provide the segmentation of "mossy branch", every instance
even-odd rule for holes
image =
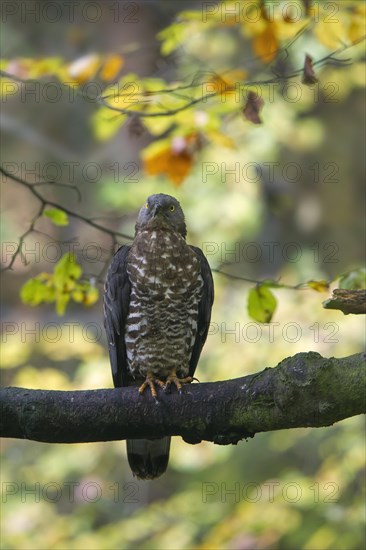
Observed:
[[[67,443],[122,440],[127,438],[160,437],[167,435],[179,435],[190,444],[206,440],[221,444],[235,443],[244,438],[252,437],[257,433],[299,427],[313,427],[328,426],[343,419],[366,412],[366,369],[365,354],[358,354],[343,358],[323,358],[317,352],[301,353],[282,361],[279,365],[245,377],[221,382],[193,384],[183,388],[182,394],[175,392],[167,394],[160,389],[158,405],[147,391],[140,397],[136,387],[79,391],[59,391],[37,390],[13,387],[0,389],[1,412],[0,435],[4,437],[19,438],[54,443]]]
[[[354,314],[366,314],[366,290],[362,289],[362,290],[334,289],[332,298],[327,300],[323,304],[324,309],[334,309],[342,311],[346,315],[351,313]]]

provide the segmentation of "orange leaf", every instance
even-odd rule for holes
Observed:
[[[230,91],[235,91],[238,84],[243,82],[247,74],[244,70],[234,70],[233,71],[229,71],[222,76],[218,74],[212,78],[211,82],[215,87],[214,92],[217,93],[219,92],[222,93]]]
[[[108,55],[105,61],[100,72],[100,78],[105,81],[109,81],[115,79],[124,64],[124,58],[119,55]]]
[[[177,152],[173,151],[170,147],[148,158],[145,158],[144,163],[145,171],[150,175],[165,174],[175,185],[179,186],[187,175],[191,169],[193,160],[191,155],[185,150]]]
[[[278,43],[275,31],[275,25],[270,21],[268,21],[266,26],[262,32],[256,36],[253,40],[253,47],[255,54],[261,58],[264,62],[268,62],[272,61],[276,54],[278,47]]]

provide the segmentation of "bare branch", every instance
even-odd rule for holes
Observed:
[[[80,391],[51,391],[20,388],[5,388],[0,390],[1,406],[0,436],[55,443],[68,443],[119,440],[130,438],[151,438],[169,435],[179,435],[190,444],[206,440],[219,444],[234,444],[244,438],[252,437],[257,433],[290,428],[328,426],[343,419],[366,412],[365,386],[366,382],[366,369],[365,354],[358,354],[344,358],[322,358],[317,352],[301,353],[284,360],[275,368],[266,368],[261,372],[233,380],[185,386],[181,395],[177,393],[166,394],[160,389],[158,405],[148,392],[139,397],[137,387]]]
[[[33,184],[28,182],[20,177],[10,173],[0,165],[0,173],[27,188],[34,197],[39,201],[40,205],[38,212],[31,222],[29,227],[20,237],[17,249],[12,256],[9,264],[0,270],[5,271],[11,269],[15,261],[16,257],[22,253],[21,249],[26,237],[34,231],[35,231],[35,225],[38,220],[43,214],[44,209],[48,205],[63,211],[69,216],[78,219],[99,231],[109,235],[111,237],[113,248],[116,243],[116,238],[120,237],[129,241],[133,239],[130,236],[108,228],[79,213],[73,211],[65,207],[54,201],[45,198],[36,188],[41,183]],[[102,272],[104,273],[105,268],[104,266]],[[51,182],[41,182],[44,183],[53,183]]]
[[[9,264],[2,268],[1,271],[11,270],[18,255],[22,255],[22,246],[27,236],[36,231],[35,225],[38,220],[43,214],[44,210],[47,205],[60,209],[70,216],[80,220],[98,230],[109,235],[112,241],[111,251],[115,250],[117,243],[117,236],[132,242],[133,237],[108,228],[95,221],[95,219],[84,216],[65,207],[54,201],[45,198],[35,187],[42,184],[50,184],[53,182],[41,182],[34,184],[28,182],[20,177],[10,173],[0,165],[0,172],[7,178],[11,179],[27,188],[40,203],[40,207],[37,213],[31,221],[29,228],[20,236],[18,245],[16,250],[12,255]],[[213,272],[220,274],[227,278],[257,284],[255,285],[268,284],[273,288],[284,288],[294,290],[300,290],[309,288],[307,283],[300,283],[296,285],[290,285],[279,282],[281,281],[257,280],[247,278],[243,276],[231,274],[222,270],[223,266],[229,264],[222,264],[217,268],[212,268]],[[96,277],[98,282],[102,284],[112,252],[105,261],[101,271]],[[332,309],[331,305],[326,305],[325,308]],[[333,304],[332,300],[323,303]],[[61,184],[72,189],[74,188],[65,184]],[[333,309],[343,309],[339,307],[334,307]],[[362,309],[361,313],[365,312]]]

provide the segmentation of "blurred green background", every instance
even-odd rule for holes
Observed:
[[[2,100],[2,164],[33,183],[37,177],[31,170],[50,177],[57,166],[58,181],[76,184],[83,198],[79,204],[72,190],[49,185],[41,188],[47,197],[132,237],[138,209],[151,192],[171,193],[179,199],[186,215],[189,242],[203,248],[212,267],[239,276],[259,280],[270,276],[292,285],[311,279],[329,279],[364,264],[364,71],[359,50],[353,64],[324,68],[321,83],[337,83],[335,101],[304,87],[300,102],[290,102],[278,96],[263,107],[263,126],[255,126],[241,118],[228,121],[226,131],[236,142],[236,150],[210,145],[201,152],[189,176],[179,188],[161,176],[146,177],[138,154],[151,140],[147,134],[132,137],[125,126],[112,139],[100,143],[93,133],[92,117],[99,105],[76,94],[72,100],[65,93],[57,103],[29,91]],[[328,428],[291,430],[257,435],[252,441],[221,447],[206,442],[193,447],[174,437],[168,472],[158,480],[144,483],[133,478],[129,470],[123,442],[68,445],[52,445],[28,441],[2,440],[2,502],[1,548],[8,549],[188,549],[338,549],[357,550],[365,548],[365,437],[363,417],[355,417]],[[71,390],[112,387],[103,326],[101,300],[88,309],[71,303],[64,317],[58,317],[51,306],[29,308],[20,303],[19,288],[32,275],[54,269],[54,257],[73,248],[87,276],[98,276],[113,244],[109,237],[72,218],[66,228],[59,228],[43,217],[26,240],[24,252],[30,265],[18,257],[13,270],[2,275],[2,386]],[[214,274],[216,295],[210,333],[196,373],[201,382],[234,378],[264,369],[297,352],[314,350],[325,356],[346,356],[360,351],[364,337],[364,322],[358,317],[322,309],[321,302],[329,296],[309,290],[277,290],[278,307],[271,325],[260,325],[249,318],[245,304],[251,284]],[[12,15],[3,13],[2,54],[4,58],[61,56],[71,61],[91,52],[123,54],[125,58],[124,71],[146,76],[177,77],[174,61],[161,57],[155,34],[168,25],[180,10],[200,6],[201,2],[152,1],[146,2],[82,2],[71,19],[64,2],[53,2],[62,8],[62,19],[51,23],[51,14],[38,18],[22,13],[22,7],[40,4],[36,2],[8,2],[20,8]],[[39,206],[27,190],[9,179],[2,178],[2,263],[7,264],[13,244],[28,227]],[[234,60],[241,57],[234,30],[226,29],[202,38],[182,62],[185,74],[199,68],[198,52],[207,39],[207,55],[217,55],[225,47]],[[321,48],[309,40],[294,47],[292,63],[303,51],[321,55]],[[205,163],[217,163],[217,173],[204,179]],[[95,261],[91,243],[103,252]],[[133,24],[128,18],[137,5],[138,14]],[[96,5],[102,16],[92,23],[93,16]],[[137,173],[130,182],[131,165]],[[240,178],[233,172],[239,162]]]

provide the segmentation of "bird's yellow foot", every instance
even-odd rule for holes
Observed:
[[[178,378],[175,371],[172,371],[168,377],[167,378],[164,389],[166,390],[170,385],[174,384],[179,392],[181,391],[183,383],[184,384],[190,383],[194,380],[198,380],[195,378],[190,376],[183,378]]]
[[[142,385],[139,388],[139,393],[140,395],[144,392],[147,387],[149,387],[151,391],[151,393],[155,400],[157,400],[157,394],[155,384],[159,385],[162,389],[165,385],[164,382],[158,379],[153,375],[150,373],[148,373],[146,378]]]

